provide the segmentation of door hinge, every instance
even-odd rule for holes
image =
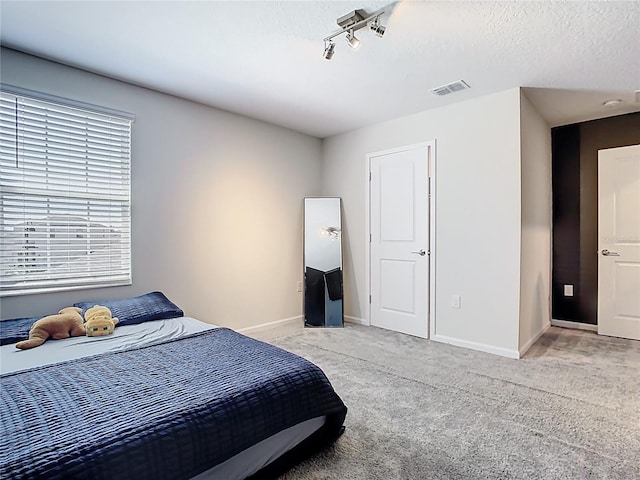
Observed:
[[[372,301],[372,297],[373,296],[369,295],[369,302],[371,305]]]
[[[370,171],[369,173],[369,181],[371,181],[372,177],[372,175]]]
[[[370,232],[370,239],[369,240],[371,244],[372,241],[372,235]]]

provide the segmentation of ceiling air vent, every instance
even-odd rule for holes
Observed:
[[[460,80],[455,82],[431,89],[430,92],[438,96],[442,96],[447,95],[452,93],[470,88],[468,84],[462,80]]]

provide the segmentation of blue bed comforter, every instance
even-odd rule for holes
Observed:
[[[169,479],[173,480],[189,478],[225,460],[283,429],[312,418],[327,414],[324,438],[336,438],[346,415],[346,408],[320,369],[304,359],[273,346],[246,337],[228,329],[220,328],[152,346],[84,358],[6,375],[0,377],[0,479]]]

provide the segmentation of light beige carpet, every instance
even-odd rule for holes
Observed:
[[[348,407],[345,433],[333,447],[301,464],[283,476],[284,480],[336,479],[381,480],[398,479],[640,479],[640,342],[603,337],[584,331],[550,328],[521,360],[513,360],[416,338],[370,327],[348,325],[343,329],[308,329],[268,341],[311,360],[322,368]]]

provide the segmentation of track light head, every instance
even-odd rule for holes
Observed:
[[[377,16],[373,23],[370,24],[370,28],[371,30],[376,36],[381,37],[383,36],[386,30],[386,26],[385,28],[384,26],[379,24],[379,21]]]
[[[335,52],[335,43],[330,40],[326,44],[325,42],[324,58],[328,60],[331,60]]]
[[[346,39],[348,43],[353,49],[357,49],[358,48],[360,44],[360,40],[354,35],[353,30],[351,30],[346,34]]]

